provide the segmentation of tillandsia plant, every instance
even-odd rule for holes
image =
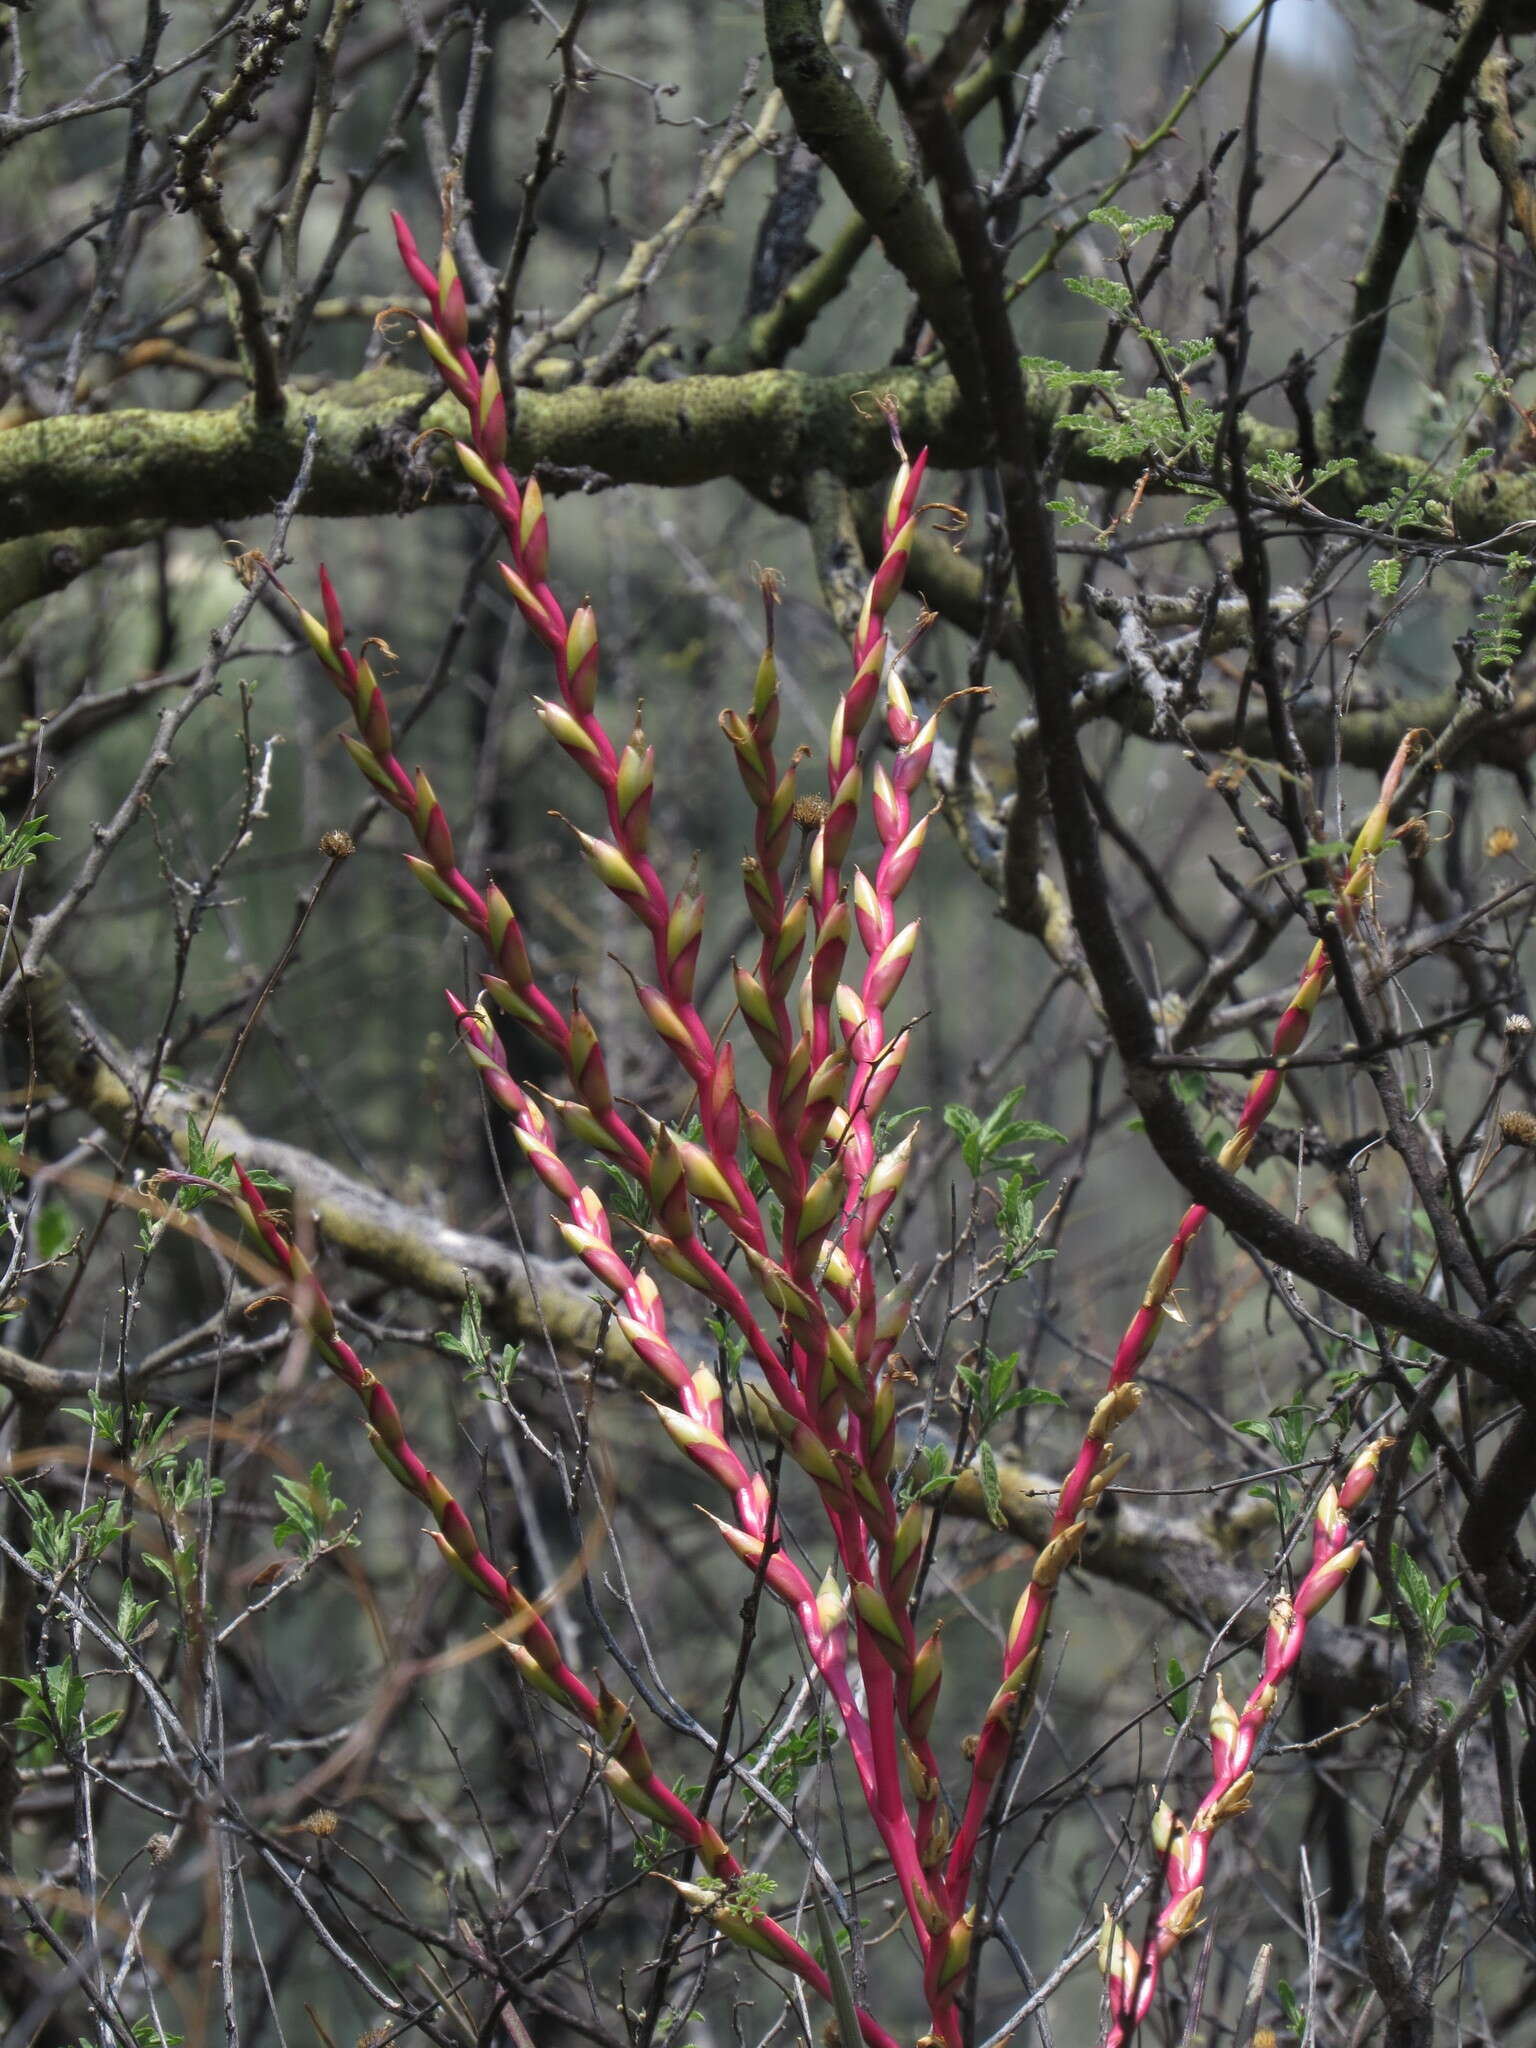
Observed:
[[[639,724],[617,745],[596,711],[600,637],[590,605],[568,612],[550,584],[551,527],[539,484],[508,471],[505,403],[493,363],[476,359],[451,253],[433,271],[397,217],[401,258],[430,305],[418,331],[468,422],[457,456],[511,551],[500,574],[553,668],[555,688],[537,714],[601,799],[599,831],[572,828],[590,869],[642,930],[651,962],[634,993],[650,1029],[687,1079],[699,1135],[621,1113],[596,1029],[575,995],[564,1008],[537,982],[514,907],[493,881],[482,890],[459,869],[452,832],[429,779],[397,758],[387,701],[367,652],[353,653],[339,599],[322,569],[323,617],[298,610],[306,636],[353,718],[343,742],[371,785],[411,826],[413,872],[484,950],[483,995],[470,1006],[450,996],[460,1040],[558,1209],[559,1232],[613,1304],[617,1326],[660,1385],[659,1424],[723,1496],[722,1539],[793,1617],[816,1677],[838,1714],[861,1793],[906,1908],[933,2039],[958,2048],[978,1914],[979,1853],[1031,1699],[1058,1582],[1077,1554],[1091,1512],[1125,1462],[1113,1438],[1142,1400],[1134,1375],[1170,1314],[1180,1265],[1206,1214],[1187,1212],[1123,1339],[1006,1637],[1001,1680],[971,1741],[964,1796],[946,1794],[932,1732],[944,1671],[938,1630],[920,1639],[912,1608],[928,1535],[925,1505],[898,1492],[897,1407],[910,1297],[881,1283],[880,1229],[902,1190],[917,1132],[881,1151],[880,1114],[906,1058],[910,1029],[890,1020],[919,932],[897,909],[922,853],[928,818],[913,811],[934,749],[938,714],[916,712],[886,625],[912,549],[927,458],[907,455],[893,416],[897,466],[852,647],[852,677],[829,722],[824,793],[804,789],[800,757],[779,761],[773,586],[765,584],[767,630],[749,710],[720,718],[756,820],[741,885],[761,945],[734,973],[735,1004],[767,1073],[757,1101],[739,1080],[733,1046],[694,1002],[705,903],[693,878],[669,892],[649,850],[656,753]],[[242,1171],[241,1209],[286,1277],[295,1314],[365,1409],[370,1443],[398,1483],[430,1510],[437,1549],[487,1604],[521,1676],[586,1731],[594,1761],[616,1802],[693,1854],[700,1879],[677,1888],[723,1934],[800,1978],[876,2048],[893,2039],[852,1997],[832,1943],[824,1965],[773,1915],[719,1827],[665,1783],[630,1706],[573,1671],[535,1605],[487,1553],[467,1513],[413,1447],[394,1398],[341,1335],[313,1269]],[[1154,1825],[1164,1896],[1144,1954],[1107,1921],[1108,2041],[1124,2043],[1152,2003],[1160,1964],[1198,1920],[1212,1834],[1247,1807],[1257,1747],[1312,1618],[1338,1588],[1361,1550],[1348,1520],[1369,1492],[1381,1444],[1363,1450],[1316,1506],[1312,1563],[1295,1593],[1274,1603],[1259,1683],[1239,1716],[1215,1689],[1212,1787],[1186,1825],[1162,1803]],[[701,1296],[744,1349],[740,1416],[711,1366],[689,1362],[671,1337],[660,1285],[643,1260]],[[818,1583],[789,1555],[752,1438],[808,1475],[826,1511],[831,1555]],[[1329,976],[1320,944],[1274,1037],[1273,1064],[1254,1084],[1221,1163],[1243,1165]],[[1415,743],[1403,743],[1337,889],[1340,920],[1348,928],[1388,836],[1390,805]],[[646,1203],[634,1253],[620,1246],[607,1205],[567,1162],[560,1138],[638,1182]],[[571,1094],[542,1100],[515,1077],[498,1031],[500,1016],[531,1033],[559,1062]],[[852,861],[866,815],[879,851],[867,867]],[[804,835],[804,886],[790,859]]]

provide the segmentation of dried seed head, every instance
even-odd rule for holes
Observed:
[[[338,827],[326,832],[319,843],[319,851],[332,861],[346,860],[355,852],[355,843],[350,834]]]
[[[805,831],[818,830],[828,815],[829,807],[826,800],[818,795],[811,794],[798,797],[794,804],[792,814],[795,822]]]
[[[1422,858],[1431,844],[1431,835],[1429,825],[1423,817],[1415,817],[1405,821],[1394,834],[1403,847],[1410,861],[1416,861]]]
[[[1503,1029],[1506,1037],[1511,1038],[1529,1035],[1533,1029],[1532,1020],[1523,1013],[1511,1013],[1506,1019]]]
[[[174,1844],[171,1835],[164,1833],[156,1833],[149,1838],[147,1846],[151,1862],[154,1866],[162,1866],[172,1853]]]
[[[1528,1149],[1536,1149],[1536,1116],[1524,1111],[1512,1111],[1501,1116],[1499,1126],[1502,1142]]]
[[[285,1834],[309,1834],[317,1838],[327,1838],[335,1834],[339,1826],[339,1816],[333,1809],[316,1809],[279,1831]]]
[[[1518,845],[1518,836],[1514,829],[1506,825],[1501,825],[1493,828],[1486,837],[1484,848],[1485,856],[1491,859],[1512,855],[1516,850]]]

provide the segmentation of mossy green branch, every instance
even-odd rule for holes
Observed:
[[[777,365],[804,339],[822,310],[844,289],[859,261],[875,238],[873,228],[859,213],[837,232],[832,242],[789,283],[774,306],[746,321],[737,333],[710,351],[703,366],[712,371],[735,372]],[[955,87],[952,97],[954,117],[962,128],[997,97],[1063,12],[1063,0],[1027,0],[1010,15],[986,59]],[[936,219],[933,232],[943,237]]]
[[[311,414],[321,436],[305,512],[323,516],[372,516],[421,501],[425,463],[452,459],[420,439],[430,429],[457,429],[459,409],[398,369],[385,369],[316,394],[290,397],[282,417],[262,421],[247,403],[222,411],[171,413],[135,410],[41,420],[0,435],[0,541],[82,524],[105,525],[148,515],[187,525],[264,513],[291,488]],[[952,378],[878,369],[823,379],[786,371],[656,382],[636,378],[603,389],[581,386],[558,392],[519,391],[508,459],[520,474],[540,465],[623,483],[686,487],[733,474],[767,481],[819,462],[853,482],[875,480],[893,466],[888,427],[867,394],[890,391],[913,442],[930,444],[939,462],[962,463],[975,456],[975,436],[966,435]]]
[[[862,220],[880,242],[888,258],[910,286],[956,372],[961,389],[977,395],[980,389],[979,358],[959,263],[950,239],[922,191],[923,172],[902,162],[827,45],[821,27],[819,0],[767,0],[764,10],[765,35],[775,80],[802,140],[827,165]]]
[[[456,409],[418,377],[392,365],[315,393],[292,394],[280,419],[260,421],[249,404],[205,412],[130,410],[40,420],[0,434],[0,543],[62,533],[73,550],[95,551],[92,529],[115,528],[102,547],[118,546],[138,521],[192,526],[265,514],[293,485],[310,416],[318,423],[319,445],[304,511],[319,517],[365,517],[463,498],[446,438],[430,432],[457,426]],[[938,468],[965,468],[985,459],[984,441],[949,375],[917,369],[869,368],[833,378],[779,370],[519,392],[508,459],[520,473],[536,467],[554,492],[595,480],[679,489],[726,477],[740,480],[767,501],[790,510],[813,469],[855,486],[888,476],[896,459],[875,395],[893,397],[909,444],[928,444]],[[1456,488],[1415,458],[1367,447],[1356,465],[1317,494],[1318,508],[1337,518],[1410,492],[1439,501],[1422,528],[1403,522],[1397,538],[1520,545],[1522,524],[1536,521],[1536,471],[1475,472]],[[1088,454],[1075,437],[1063,469],[1070,482],[1134,488],[1155,457],[1135,447],[1111,460]],[[1242,428],[1250,457],[1291,446],[1291,436],[1257,421]],[[1054,423],[1054,401],[1033,384],[1029,403],[1042,447]],[[42,594],[37,559],[15,557],[26,596]],[[948,581],[937,561],[926,574]]]
[[[93,568],[109,553],[137,547],[160,531],[159,521],[130,521],[121,527],[87,526],[34,534],[0,546],[0,621],[24,606],[65,587]]]

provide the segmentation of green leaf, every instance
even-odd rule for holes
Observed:
[[[309,1556],[329,1540],[331,1523],[346,1510],[346,1503],[332,1494],[329,1473],[323,1463],[317,1462],[312,1469],[307,1483],[280,1476],[274,1482],[278,1508],[282,1511],[282,1518],[274,1529],[274,1545],[279,1548],[293,1537],[298,1539],[305,1556]],[[352,1546],[358,1542],[354,1535],[341,1539]]]
[[[77,1233],[77,1225],[72,1211],[62,1201],[50,1200],[39,1210],[35,1225],[35,1238],[39,1258],[44,1263],[49,1263],[62,1256],[75,1240]]]
[[[1091,526],[1095,522],[1077,498],[1065,497],[1048,501],[1047,508],[1058,516],[1069,529],[1081,526]]]
[[[0,831],[0,872],[12,871],[35,863],[42,845],[57,842],[57,836],[42,829],[46,818],[40,816],[34,819],[24,820],[12,829]]]
[[[1108,279],[1087,277],[1069,277],[1064,280],[1067,289],[1090,300],[1102,309],[1117,317],[1127,316],[1132,312],[1133,298],[1129,287],[1122,283]]]
[[[1300,2040],[1305,2034],[1305,2018],[1292,1987],[1282,1979],[1277,1981],[1276,1994],[1288,2026]]]
[[[1395,596],[1400,586],[1403,564],[1398,558],[1384,558],[1371,563],[1368,572],[1368,581],[1373,592],[1380,597],[1389,599]]]
[[[1138,217],[1132,215],[1115,205],[1110,204],[1090,210],[1086,218],[1093,224],[1108,227],[1118,233],[1127,249],[1149,234],[1171,232],[1176,224],[1173,216],[1166,213],[1159,213]]]
[[[995,1456],[989,1443],[982,1442],[978,1455],[978,1474],[986,1515],[993,1526],[1001,1530],[1006,1526],[1002,1508],[1001,1485]]]
[[[1177,1723],[1181,1724],[1189,1717],[1191,1686],[1188,1677],[1177,1658],[1169,1657],[1166,1668],[1167,1682],[1170,1692],[1169,1704]]]

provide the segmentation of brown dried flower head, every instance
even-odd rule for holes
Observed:
[[[1536,1115],[1523,1111],[1510,1111],[1501,1116],[1499,1126],[1502,1142],[1527,1149],[1536,1149]]]
[[[1410,861],[1416,861],[1422,858],[1431,844],[1431,834],[1427,820],[1420,815],[1406,820],[1398,829],[1396,835]]]

